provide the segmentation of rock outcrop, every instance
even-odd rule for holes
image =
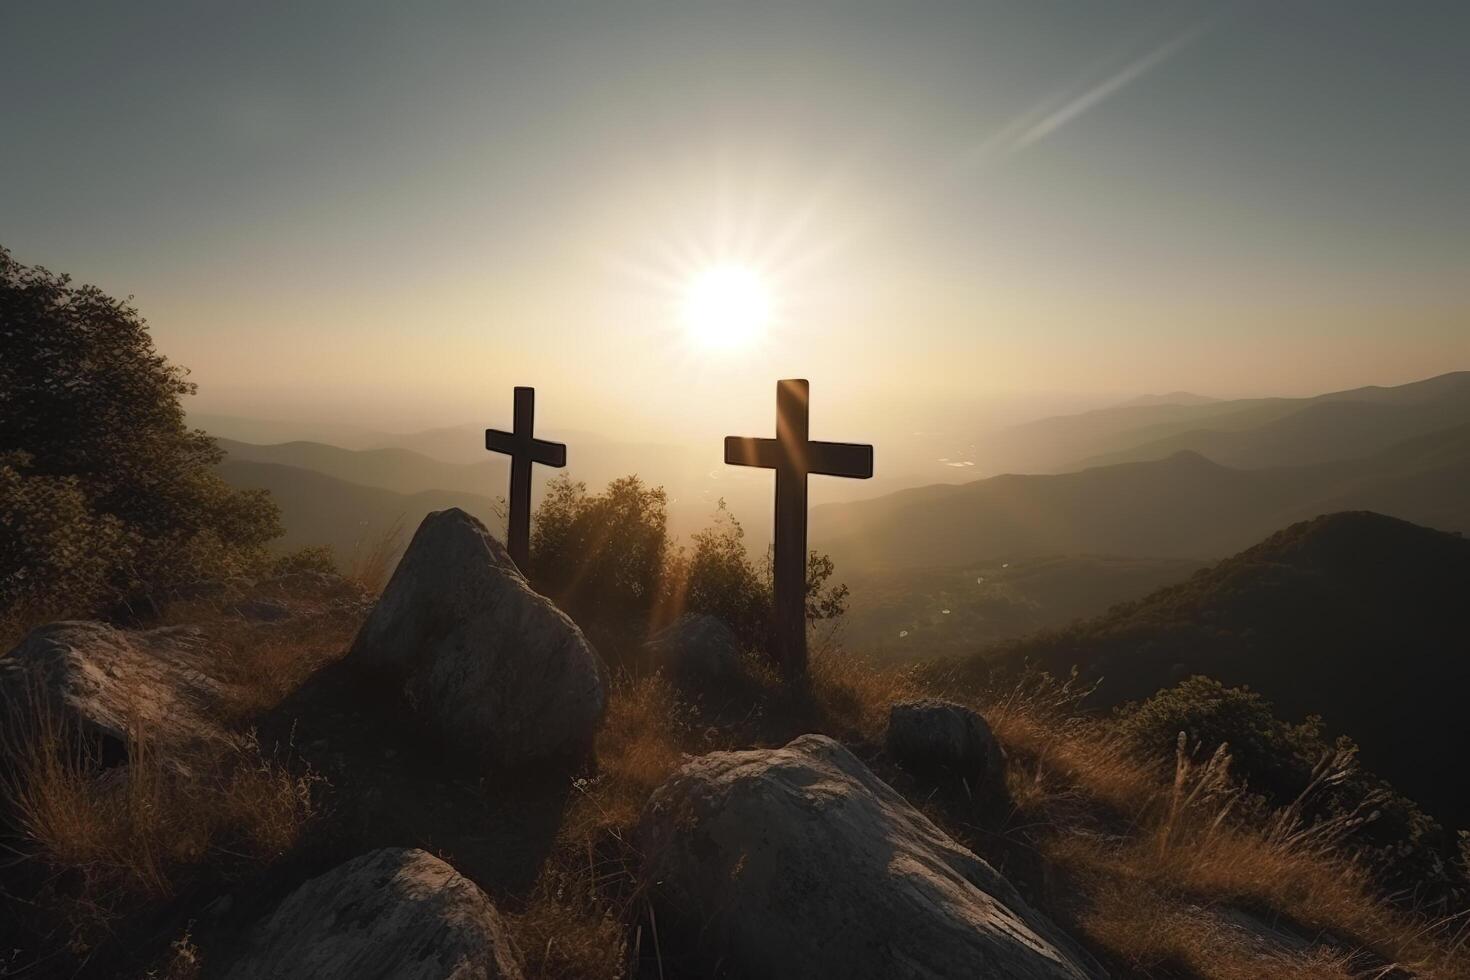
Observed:
[[[650,666],[658,668],[677,681],[691,685],[718,684],[738,677],[741,669],[741,649],[738,639],[723,621],[711,615],[689,613],[683,616],[645,641],[644,650]]]
[[[572,759],[588,750],[606,707],[607,669],[578,627],[547,599],[532,590],[503,547],[478,520],[456,508],[429,514],[423,521],[376,606],[360,630],[348,657],[352,664],[401,684],[412,709],[449,744],[499,767],[517,767],[540,761]]]
[[[973,787],[993,792],[1004,792],[1004,753],[983,717],[967,706],[938,699],[918,699],[896,703],[891,707],[886,742],[889,753],[909,770],[922,776],[948,773],[965,778]]]
[[[987,863],[949,838],[834,740],[807,734],[779,749],[713,753],[689,762],[654,793],[640,820],[639,845],[646,859],[643,874],[665,943],[705,967],[750,977],[873,978],[1005,977],[1009,980],[1079,980],[1104,976],[1100,968],[1052,922],[1028,906],[1012,886]]]
[[[226,980],[380,980],[519,980],[522,975],[518,954],[498,912],[483,891],[440,859],[418,849],[388,848],[361,856],[299,886],[256,929],[247,952],[226,974]]]
[[[63,621],[42,626],[30,632],[8,656],[0,659],[0,699],[6,718],[23,725],[44,715],[46,724],[60,723],[87,736],[101,738],[105,754],[115,762],[124,757],[131,738],[139,732],[155,745],[170,750],[218,743],[228,737],[214,719],[227,691],[224,685],[203,670],[209,659],[201,630],[190,627],[175,627],[142,632],[123,631],[97,621]]]

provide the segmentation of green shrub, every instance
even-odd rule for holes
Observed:
[[[538,590],[553,597],[613,659],[653,629],[685,612],[706,613],[724,620],[748,648],[769,649],[772,600],[772,577],[769,551],[761,561],[753,560],[744,541],[744,530],[721,501],[711,526],[693,536],[689,552],[673,543],[667,532],[667,496],[662,487],[646,487],[637,476],[614,479],[602,493],[588,493],[585,484],[560,477],[552,480],[535,516],[529,577]],[[830,557],[812,553],[808,561],[807,614],[810,620],[836,619],[846,611],[847,586],[828,584],[835,569]]]
[[[1228,744],[1236,773],[1247,778],[1252,787],[1274,799],[1289,801],[1306,788],[1318,757],[1328,750],[1320,718],[1312,717],[1295,726],[1274,716],[1272,705],[1258,693],[1246,688],[1228,688],[1211,678],[1196,675],[1137,704],[1126,704],[1118,710],[1119,726],[1130,741],[1146,753],[1167,759],[1173,756],[1178,735],[1184,732],[1190,745],[1199,745],[1201,753],[1210,754],[1222,743]]]
[[[773,554],[768,548],[759,564],[752,559],[744,541],[744,529],[720,500],[712,525],[692,537],[693,551],[687,558],[681,553],[676,558],[675,571],[669,576],[679,589],[678,609],[712,615],[725,621],[746,645],[754,649],[770,649],[773,602]],[[846,584],[827,585],[836,569],[831,557],[812,551],[808,556],[806,583],[806,618],[811,622],[837,619],[846,613],[848,590]]]
[[[339,570],[334,550],[330,545],[313,545],[302,547],[289,553],[275,557],[270,566],[270,575],[279,576],[297,572],[316,572],[332,574],[338,574]]]
[[[0,617],[90,612],[110,603],[165,595],[171,586],[190,580],[260,570],[265,560],[264,544],[280,533],[277,510],[264,492],[231,490],[212,470],[223,455],[206,433],[186,427],[179,398],[195,391],[182,370],[156,352],[138,311],[92,286],[71,286],[69,277],[19,263],[0,248]]]
[[[1196,675],[1145,700],[1120,707],[1115,714],[1119,729],[1141,753],[1163,760],[1173,759],[1181,732],[1197,758],[1208,758],[1222,743],[1228,747],[1233,774],[1255,793],[1258,809],[1296,805],[1307,821],[1345,820],[1356,826],[1347,844],[1358,849],[1381,876],[1388,890],[1415,889],[1417,901],[1460,901],[1468,883],[1463,870],[1456,867],[1456,846],[1437,822],[1384,781],[1356,764],[1357,746],[1345,735],[1329,741],[1322,720],[1314,716],[1295,724],[1276,717],[1271,702],[1246,687],[1230,688],[1211,678]],[[1336,760],[1329,775],[1324,760]]]
[[[535,514],[529,577],[539,590],[555,598],[585,629],[626,633],[629,638],[645,625],[664,591],[664,574],[669,548],[666,511],[667,497],[663,488],[646,487],[636,475],[613,480],[602,493],[588,494],[585,484],[561,476],[549,482],[545,498]]]
[[[674,604],[677,610],[709,614],[724,621],[747,646],[758,649],[768,646],[770,625],[772,621],[772,603],[768,563],[757,569],[744,543],[744,531],[721,499],[712,525],[692,536],[693,554],[677,556],[677,567],[672,579],[677,584],[678,598]]]

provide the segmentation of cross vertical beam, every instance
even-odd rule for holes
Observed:
[[[809,441],[809,382],[803,379],[790,379],[777,382],[777,435],[775,439],[728,437],[725,442],[725,463],[769,468],[776,470],[775,503],[774,609],[773,614],[775,656],[788,678],[800,677],[806,671],[806,597],[808,474],[868,479],[873,473],[873,449],[871,445]]]
[[[486,450],[511,455],[507,548],[512,559],[523,572],[528,571],[530,529],[531,467],[535,463],[561,468],[566,464],[566,445],[534,438],[535,388],[518,386],[514,390],[513,431],[486,429]]]

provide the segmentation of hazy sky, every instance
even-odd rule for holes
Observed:
[[[1034,393],[1132,394],[1183,388],[1214,394],[1301,394],[1368,383],[1396,383],[1470,365],[1470,3],[1317,2],[1228,5],[1132,2],[797,3],[70,3],[15,1],[0,9],[0,241],[18,257],[135,297],[164,352],[193,369],[200,409],[277,417],[307,415],[400,430],[459,421],[508,422],[511,384],[534,383],[561,424],[637,436],[705,426],[759,435],[772,426],[776,377],[812,378],[814,436],[861,439],[899,414],[975,409]],[[692,344],[678,314],[681,290],[703,268],[722,263],[754,268],[770,286],[775,318],[758,344],[728,353]]]

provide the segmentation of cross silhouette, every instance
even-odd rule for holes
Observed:
[[[771,468],[776,470],[775,504],[774,615],[776,657],[789,678],[805,673],[806,657],[807,476],[813,474],[869,479],[873,473],[873,449],[871,445],[809,441],[809,382],[803,379],[779,380],[777,390],[777,438],[726,437],[725,444],[726,464]]]
[[[525,572],[528,568],[530,526],[531,467],[534,462],[560,468],[566,465],[566,445],[533,438],[535,394],[534,388],[517,386],[514,390],[513,432],[486,429],[486,450],[511,455],[511,466],[507,544],[509,554],[519,569]]]

